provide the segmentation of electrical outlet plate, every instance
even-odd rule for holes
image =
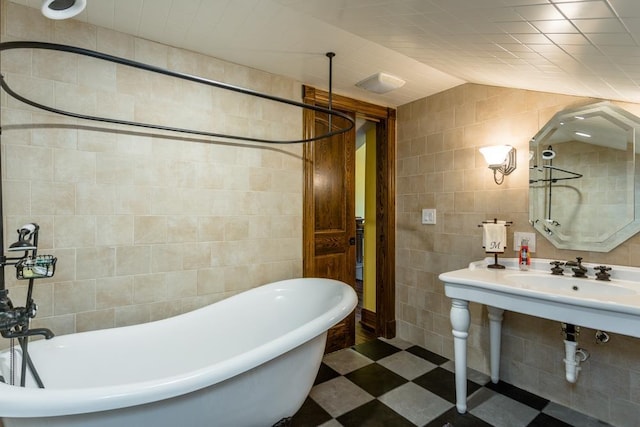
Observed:
[[[533,253],[536,252],[536,234],[527,232],[514,232],[514,251],[519,251],[521,243],[524,239],[528,240],[529,251]]]
[[[436,209],[422,209],[422,224],[436,224]]]

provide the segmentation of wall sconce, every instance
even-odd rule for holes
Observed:
[[[503,183],[505,175],[508,175],[516,169],[516,149],[509,145],[501,145],[497,146],[481,147],[479,150],[483,155],[487,163],[489,168],[493,170],[494,174],[494,181],[499,185]]]

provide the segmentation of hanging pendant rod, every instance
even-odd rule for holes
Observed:
[[[57,114],[80,119],[159,130],[204,136],[254,142],[281,144],[290,144],[311,142],[347,132],[354,127],[354,120],[344,113],[333,110],[331,104],[326,108],[319,106],[306,104],[288,99],[262,93],[252,90],[197,76],[173,71],[131,60],[95,51],[77,47],[52,43],[27,41],[0,42],[0,51],[15,49],[42,49],[66,52],[95,58],[127,66],[227,90],[284,104],[328,114],[330,119],[335,116],[345,119],[347,125],[336,130],[329,129],[327,133],[312,137],[294,140],[277,140],[196,130],[95,116],[67,111],[44,105],[21,96],[10,88],[3,75],[0,75],[0,85],[7,94],[20,101],[33,107]],[[332,90],[332,82],[331,55],[330,60],[329,94]]]
[[[333,66],[332,68],[333,63],[333,59],[335,56],[335,52],[327,52],[325,57],[329,58],[329,81],[328,104],[328,109],[332,111],[332,98],[333,96],[332,91],[332,84]],[[332,125],[332,115],[328,115],[328,128],[330,132],[333,126]]]

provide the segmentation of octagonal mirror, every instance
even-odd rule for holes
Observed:
[[[640,230],[640,215],[638,207],[636,158],[637,154],[636,137],[640,124],[640,118],[619,107],[605,102],[559,111],[530,141],[529,217],[533,227],[558,248],[602,252],[608,252],[635,234]]]

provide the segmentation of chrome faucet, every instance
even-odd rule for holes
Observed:
[[[581,264],[583,257],[576,257],[576,261],[568,261],[564,264],[569,267],[573,267],[570,269],[574,272],[573,277],[582,278],[587,278],[586,274],[588,270],[588,269]]]

